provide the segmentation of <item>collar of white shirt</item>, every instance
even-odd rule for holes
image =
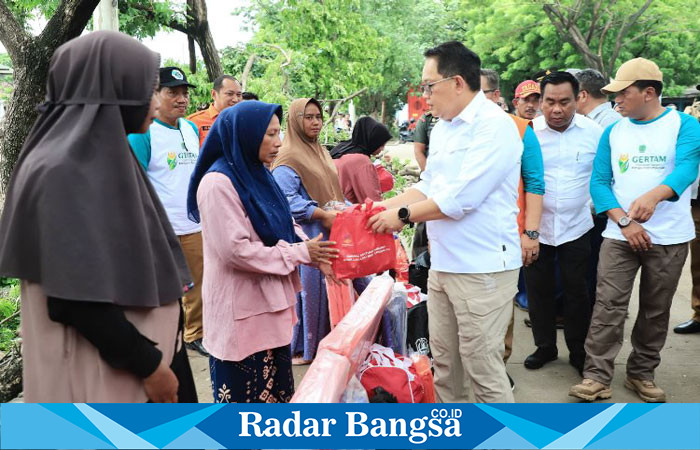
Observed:
[[[590,127],[592,122],[584,116],[580,114],[576,113],[572,121],[569,126],[564,132],[565,133],[571,130],[575,127],[586,129]],[[533,127],[534,131],[541,131],[547,129],[553,132],[560,132],[551,128],[546,121],[544,115],[540,115],[533,120]]]
[[[457,120],[467,123],[472,123],[474,120],[477,112],[481,109],[484,104],[484,102],[488,101],[483,93],[483,91],[479,91],[475,96],[463,110],[452,120],[453,122]]]

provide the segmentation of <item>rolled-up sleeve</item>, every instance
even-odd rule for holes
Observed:
[[[494,189],[502,184],[508,175],[521,158],[522,150],[522,142],[519,138],[514,140],[503,136],[503,127],[516,127],[508,117],[504,117],[508,122],[494,120],[486,123],[476,129],[467,150],[458,149],[454,152],[464,152],[464,157],[462,161],[459,176],[447,183],[445,187],[432,197],[442,213],[453,219],[458,220],[468,213],[478,208]]]
[[[303,188],[300,177],[292,168],[285,166],[278,166],[272,173],[275,180],[284,194],[289,204],[293,216],[296,221],[309,221],[315,210],[318,206],[318,203],[310,199]]]
[[[611,162],[611,151],[609,137],[614,124],[605,129],[601,137],[593,164],[593,169],[590,184],[590,194],[597,214],[605,212],[609,210],[621,207],[614,194],[612,189],[613,173]]]

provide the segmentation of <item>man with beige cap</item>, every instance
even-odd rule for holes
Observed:
[[[609,218],[601,248],[595,306],[585,345],[587,356],[581,383],[572,387],[569,394],[588,401],[610,398],[615,359],[622,345],[624,323],[636,274],[641,266],[642,274],[639,290],[639,311],[631,337],[632,351],[627,362],[625,386],[634,391],[646,402],[665,402],[665,392],[654,383],[654,372],[660,361],[660,352],[665,343],[669,324],[670,307],[688,251],[687,243],[695,237],[695,230],[690,211],[690,186],[696,179],[700,162],[700,123],[690,116],[661,106],[660,97],[663,86],[663,76],[655,62],[636,57],[619,67],[614,81],[602,88],[604,94],[614,94],[623,118],[606,129],[601,138],[594,162],[590,190],[597,213],[605,212]]]

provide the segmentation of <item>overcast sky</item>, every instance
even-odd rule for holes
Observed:
[[[240,30],[244,24],[241,19],[231,14],[236,8],[247,5],[247,0],[207,0],[208,16],[211,31],[217,48],[222,49],[240,42],[245,42],[251,38],[251,33]],[[179,32],[159,32],[154,38],[144,40],[144,44],[153,50],[160,53],[162,59],[173,59],[183,62],[188,62],[187,43],[186,35]],[[42,20],[34,24],[32,28],[37,35],[46,23]],[[0,43],[0,52],[5,52],[4,48]]]

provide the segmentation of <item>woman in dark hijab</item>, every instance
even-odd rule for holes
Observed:
[[[196,395],[180,332],[181,310],[178,300],[190,282],[184,257],[160,201],[128,146],[127,134],[147,129],[158,105],[152,98],[158,75],[159,57],[137,41],[121,33],[101,31],[76,38],[58,48],[51,59],[47,87],[47,99],[19,157],[9,187],[0,226],[0,276],[21,278],[24,398],[28,402],[197,402]]]
[[[330,261],[338,251],[329,247],[335,243],[321,240],[321,234],[310,241],[295,222],[285,196],[265,166],[274,160],[282,144],[279,137],[282,106],[255,101],[246,101],[224,110],[214,124],[201,151],[189,188],[188,207],[190,218],[198,222],[201,216],[204,245],[203,307],[204,315],[204,345],[210,353],[210,369],[215,402],[288,402],[294,392],[291,358],[292,331],[297,319],[295,312],[296,295],[301,289],[297,266],[314,263],[328,276],[332,276]]]
[[[384,146],[391,138],[391,134],[386,126],[369,117],[362,117],[356,123],[351,140],[341,142],[331,150],[331,155],[337,168],[340,182],[345,198],[353,203],[362,203],[368,198],[375,201],[381,201],[381,192],[379,177],[370,157],[378,154],[383,150]]]

